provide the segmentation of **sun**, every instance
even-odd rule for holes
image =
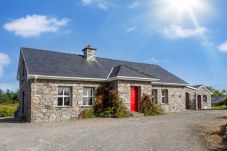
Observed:
[[[181,22],[186,22],[189,20],[195,22],[195,20],[201,19],[205,18],[203,16],[208,14],[211,10],[211,8],[207,0],[153,0],[151,3],[152,6],[151,7],[156,9],[154,11],[156,16],[161,20],[167,21],[173,23],[171,24],[183,23]]]
[[[170,6],[178,11],[183,11],[181,12],[185,11],[188,11],[188,9],[197,9],[203,7],[201,1],[202,0],[169,0],[169,4],[167,5],[171,5]]]

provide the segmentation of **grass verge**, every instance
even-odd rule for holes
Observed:
[[[213,109],[222,110],[226,110],[227,108],[227,106],[225,105],[219,105],[221,106],[217,106],[213,107]]]

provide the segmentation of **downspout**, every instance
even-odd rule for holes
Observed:
[[[34,82],[36,82],[38,76],[36,74],[35,77]]]

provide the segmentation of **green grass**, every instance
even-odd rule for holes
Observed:
[[[18,104],[19,103],[14,103],[16,104],[0,104],[0,117],[13,117],[14,116],[14,112],[17,110]]]
[[[225,105],[219,105],[221,106],[217,106],[213,107],[213,109],[222,110],[226,110],[227,108],[227,106]]]

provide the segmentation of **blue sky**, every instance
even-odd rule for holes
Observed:
[[[0,9],[0,88],[5,89],[18,89],[18,83],[16,76],[17,67],[20,47],[29,47],[54,50],[73,53],[82,54],[82,48],[89,44],[98,49],[97,56],[125,60],[158,64],[180,77],[192,85],[197,84],[209,85],[219,89],[227,89],[227,29],[227,10],[225,7],[227,4],[226,0],[193,0],[189,1],[173,0],[76,0],[41,0],[37,1],[23,0],[1,0]]]

